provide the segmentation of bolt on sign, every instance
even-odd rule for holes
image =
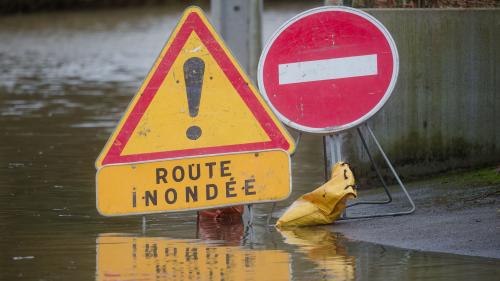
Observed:
[[[310,133],[319,133],[324,134],[337,132],[354,127],[366,121],[378,111],[390,97],[398,76],[399,60],[395,42],[386,28],[372,16],[362,11],[346,7],[321,7],[306,11],[292,18],[278,29],[266,45],[260,58],[258,70],[258,82],[261,92],[281,121],[298,130]]]
[[[186,10],[138,92],[134,97],[121,120],[96,161],[97,209],[102,215],[111,216],[201,209],[261,202],[271,202],[285,199],[291,191],[290,168],[290,155],[295,149],[294,142],[264,101],[199,8],[191,7]]]

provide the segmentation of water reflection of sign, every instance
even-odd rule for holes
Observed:
[[[97,180],[98,193],[97,204],[102,215],[120,215],[224,206],[235,204],[282,200],[286,198],[291,188],[289,180],[269,181],[256,175],[263,167],[272,172],[270,177],[290,178],[290,171],[276,166],[289,167],[289,153],[295,149],[294,142],[266,104],[243,71],[238,65],[200,9],[190,7],[184,14],[139,91],[133,99],[120,122],[96,162],[96,166],[99,170]],[[239,191],[243,189],[251,195],[250,186],[260,186],[261,190],[266,189],[266,194],[254,194],[246,197]],[[235,174],[236,166],[244,164],[245,174]],[[245,152],[261,152],[269,157],[255,157]],[[106,201],[113,197],[121,197],[124,201]],[[234,187],[224,187],[228,182],[235,182]],[[210,170],[214,175],[223,174],[217,179],[213,180]],[[226,155],[215,160],[210,155]],[[233,169],[234,176],[224,169]],[[189,161],[174,160],[190,157]],[[142,185],[135,185],[142,180],[147,181]],[[123,184],[134,180],[135,184]],[[109,206],[121,206],[113,210]],[[161,161],[151,165],[151,161]],[[141,169],[141,173],[136,172],[136,168]]]
[[[198,243],[194,241],[144,237],[104,236],[100,236],[97,241],[97,268],[96,279],[104,281],[119,280],[289,280],[289,258],[287,253],[277,250],[252,250],[239,248]]]
[[[287,244],[299,246],[302,252],[304,252],[308,256],[310,260],[314,261],[325,277],[325,280],[355,280],[355,257],[347,255],[347,249],[338,243],[333,233],[325,229],[315,228],[299,228],[301,227],[287,230],[278,230],[284,237]]]

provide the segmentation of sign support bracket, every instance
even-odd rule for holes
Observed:
[[[365,150],[366,151],[372,165],[372,167],[375,171],[383,186],[385,192],[387,196],[387,200],[377,201],[361,201],[352,203],[347,205],[345,210],[340,219],[344,220],[366,218],[393,216],[405,215],[413,213],[415,211],[416,207],[412,199],[391,163],[378,141],[378,140],[371,129],[367,123],[365,123],[369,135],[373,140],[377,148],[381,154],[390,170],[407,199],[411,206],[410,210],[395,212],[391,212],[381,213],[369,215],[361,215],[347,216],[347,210],[355,206],[362,205],[381,205],[390,204],[393,200],[392,196],[389,190],[387,185],[382,176],[379,168],[375,162],[369,150],[365,139],[361,131],[360,127],[357,127],[357,131],[362,143]]]
[[[146,232],[147,223],[146,216],[142,216],[142,231],[144,235]]]
[[[324,150],[325,170],[325,179],[327,180],[331,178],[331,171],[334,164],[342,160],[342,153],[341,151],[343,134],[342,136],[341,133],[336,133],[336,134],[324,136],[323,139]]]
[[[249,205],[244,205],[243,219],[245,226],[249,226],[253,225],[253,218],[254,214],[253,209],[253,204],[247,204]]]

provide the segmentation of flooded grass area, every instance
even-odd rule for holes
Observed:
[[[280,231],[265,225],[270,204],[257,205],[255,209],[255,225],[251,228],[239,222],[220,224],[197,221],[195,212],[147,216],[146,230],[142,230],[141,217],[105,218],[98,214],[95,207],[95,160],[181,14],[182,7],[150,7],[110,11],[57,12],[0,17],[0,254],[0,280],[288,280],[390,280],[413,279],[470,280],[496,280],[500,270],[500,260],[407,250],[348,240],[330,228],[316,227]],[[288,200],[277,204],[277,209],[282,210],[301,194],[323,183],[323,155],[321,138],[305,136],[293,161],[293,194]],[[312,6],[291,4],[268,7],[264,15],[265,39],[286,19]]]

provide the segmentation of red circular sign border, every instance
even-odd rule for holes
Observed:
[[[348,7],[330,6],[325,6],[312,9],[303,12],[293,17],[278,28],[267,42],[263,50],[259,61],[257,77],[259,90],[261,94],[278,118],[286,125],[297,130],[308,133],[321,134],[326,134],[337,133],[357,126],[366,121],[379,111],[387,101],[394,90],[399,72],[399,57],[396,44],[389,32],[382,23],[369,14],[360,10]],[[332,12],[330,11],[345,12],[350,13],[361,17],[367,20],[375,26],[385,37],[390,47],[393,57],[393,71],[391,80],[381,100],[367,113],[356,120],[340,126],[336,126],[321,128],[311,127],[298,124],[290,120],[279,112],[271,102],[264,87],[263,72],[264,64],[269,50],[279,35],[295,22],[307,16],[323,12]]]

